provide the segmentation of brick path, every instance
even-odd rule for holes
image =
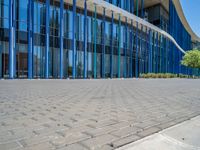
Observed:
[[[191,118],[200,114],[200,80],[175,79],[165,80],[143,80],[130,79],[126,80],[37,80],[30,81],[26,80],[4,80],[0,81],[0,149],[5,150],[10,149],[25,150],[29,149],[36,150],[56,149],[63,150],[80,150],[95,149],[108,150],[117,148],[134,141]]]

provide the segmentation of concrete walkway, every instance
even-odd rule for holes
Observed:
[[[167,129],[140,140],[125,146],[119,149],[120,150],[200,150],[200,116],[199,116],[187,121]]]

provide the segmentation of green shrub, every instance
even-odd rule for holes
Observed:
[[[179,78],[177,77],[182,78],[188,78],[188,75],[180,74],[179,75],[170,73],[149,73],[145,74],[140,74],[140,77],[143,78]],[[191,77],[194,78],[198,78],[200,77],[194,76]]]

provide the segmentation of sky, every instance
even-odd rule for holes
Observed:
[[[200,0],[180,0],[185,16],[189,24],[194,32],[200,37]]]

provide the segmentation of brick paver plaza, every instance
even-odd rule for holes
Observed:
[[[53,149],[72,150],[97,149],[106,150],[117,148],[174,125],[196,116],[200,114],[200,80],[175,79],[157,80],[132,79],[122,80],[110,80],[105,80],[13,80],[4,80],[0,81],[0,150],[15,149],[22,149],[45,150]]]

